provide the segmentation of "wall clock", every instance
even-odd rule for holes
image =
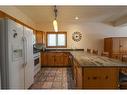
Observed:
[[[83,35],[79,32],[74,32],[72,35],[72,39],[77,42],[81,40],[82,36]]]

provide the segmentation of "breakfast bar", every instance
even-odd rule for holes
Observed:
[[[124,68],[127,68],[127,63],[122,62],[118,60],[113,59],[106,57],[104,57],[87,53],[82,51],[74,51],[70,52],[73,58],[73,75],[75,76],[73,76],[76,86],[77,89],[119,89],[120,85],[120,81],[119,83],[120,77],[119,78],[120,73],[120,70]]]

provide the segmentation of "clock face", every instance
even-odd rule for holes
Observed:
[[[77,42],[81,40],[82,36],[83,35],[79,32],[74,32],[72,35],[72,39]]]

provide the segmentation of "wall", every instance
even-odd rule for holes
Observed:
[[[34,28],[36,27],[36,24],[28,17],[19,10],[17,8],[10,6],[0,6],[0,10],[6,13],[11,16],[16,18],[17,19],[30,26]]]
[[[67,31],[68,38],[67,41],[67,48],[84,48],[86,50],[88,48],[100,50],[99,51],[100,54],[103,50],[103,39],[107,37],[127,37],[127,27],[114,27],[110,25],[98,22],[85,22],[83,23],[60,23],[59,26],[59,30],[62,31]],[[80,42],[76,42],[72,40],[72,36],[73,32],[76,32],[74,31],[78,31],[82,33],[82,38]],[[53,26],[47,26],[45,23],[45,28],[39,27],[37,27],[45,31],[53,31]]]

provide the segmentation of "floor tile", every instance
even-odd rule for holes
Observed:
[[[47,76],[46,81],[53,82],[55,77],[54,76],[52,77],[48,77]]]
[[[52,85],[52,82],[44,82],[43,86],[41,87],[44,88],[51,89]]]
[[[34,83],[31,87],[31,89],[71,89],[75,88],[75,86],[74,82],[72,78],[72,72],[71,68],[62,67],[56,68],[52,67],[52,68],[45,67],[43,68],[36,74],[34,80],[35,78]]]
[[[53,82],[52,87],[54,89],[61,89],[62,88],[61,83],[62,82]]]

